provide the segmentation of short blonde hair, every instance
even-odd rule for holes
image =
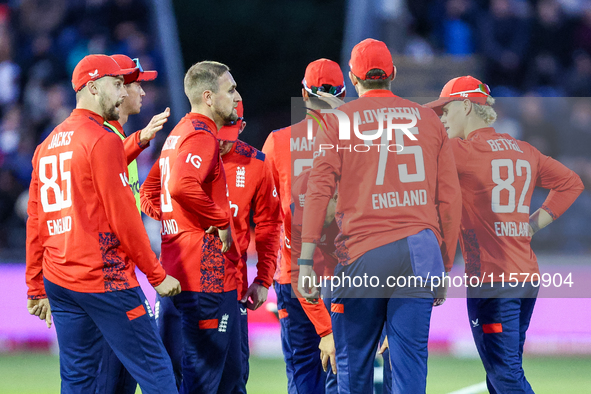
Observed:
[[[488,96],[486,102],[487,105],[483,105],[472,102],[475,112],[475,114],[481,118],[489,126],[495,122],[497,118],[497,112],[491,107],[495,104],[495,100],[492,96]]]
[[[229,67],[221,63],[213,61],[203,61],[193,65],[187,72],[184,79],[184,90],[191,104],[200,104],[202,99],[203,92],[207,90],[217,93],[219,86],[218,80],[224,73],[229,71]]]

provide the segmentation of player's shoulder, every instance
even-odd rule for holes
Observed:
[[[204,134],[212,137],[217,140],[216,131],[212,129],[212,127],[202,120],[198,119],[187,119],[186,125],[185,127],[189,133]]]
[[[199,141],[199,145],[207,144],[208,147],[211,144],[218,145],[216,131],[207,123],[202,120],[193,118],[186,115],[173,129],[168,136],[163,149],[177,149],[183,145],[189,143],[197,143],[197,138]]]
[[[285,127],[273,130],[269,133],[267,137],[266,142],[273,142],[279,139],[289,137],[291,133],[291,126],[286,126],[288,127]]]
[[[98,141],[107,136],[112,135],[120,142],[120,138],[111,130],[92,116],[79,113],[74,113],[53,129],[44,141],[39,145],[39,151],[50,150],[63,146],[88,145],[92,146]]]
[[[245,157],[250,158],[264,163],[265,158],[265,154],[252,146],[242,141],[236,140],[234,147],[234,152],[239,155]]]

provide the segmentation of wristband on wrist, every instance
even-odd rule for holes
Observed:
[[[297,261],[297,265],[300,266],[313,266],[313,259],[304,259],[298,258]]]

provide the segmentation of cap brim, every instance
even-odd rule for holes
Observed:
[[[131,68],[127,69],[122,69],[117,72],[108,75],[111,76],[123,76],[124,78],[124,84],[128,84],[136,81],[138,77],[139,73],[139,69],[135,68]]]
[[[446,104],[453,101],[457,101],[457,99],[449,97],[442,97],[434,101],[424,104],[427,107],[433,109],[438,116],[440,116],[443,114],[442,109]]]
[[[140,72],[137,78],[138,83],[139,82],[152,81],[156,79],[158,74],[158,72],[156,71],[143,71],[145,72]]]
[[[217,135],[217,139],[229,142],[234,142],[238,139],[240,126],[240,122],[239,121],[237,125],[229,126],[224,126],[219,130]]]

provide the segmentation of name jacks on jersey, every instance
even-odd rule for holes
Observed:
[[[66,216],[55,220],[48,220],[47,223],[49,234],[51,236],[65,233],[71,231],[72,224],[72,220],[70,216]]]
[[[530,227],[528,222],[494,222],[495,232],[497,236],[522,237],[530,237]]]
[[[418,190],[404,191],[401,198],[399,192],[392,192],[372,194],[372,203],[373,209],[380,209],[398,207],[402,207],[420,205],[427,205],[427,192],[423,188]]]
[[[74,132],[75,131],[68,131],[66,132],[59,132],[54,135],[47,149],[52,149],[57,147],[69,145],[71,142],[71,138]]]

